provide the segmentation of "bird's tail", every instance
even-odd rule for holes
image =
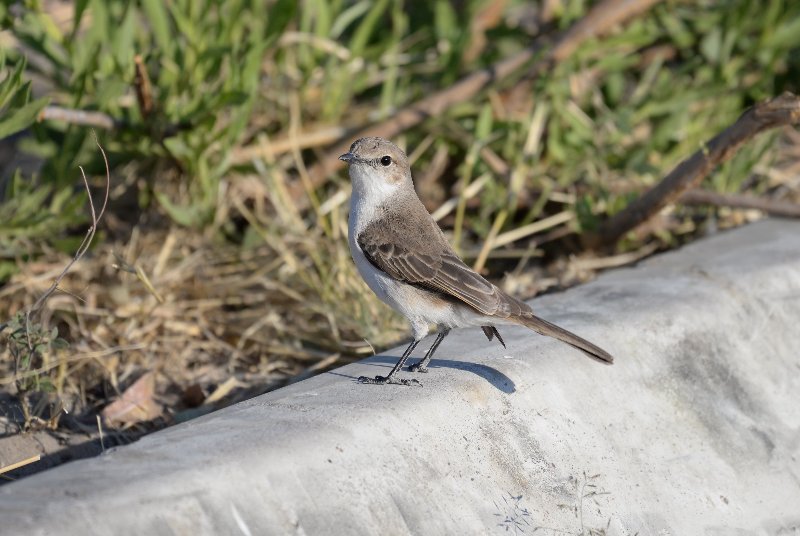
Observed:
[[[542,335],[553,337],[574,347],[582,351],[590,357],[606,364],[612,364],[614,359],[609,353],[590,342],[569,331],[531,314],[517,316],[514,320]]]

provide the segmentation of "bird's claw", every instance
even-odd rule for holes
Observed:
[[[377,376],[370,378],[365,376],[361,376],[357,379],[359,383],[366,384],[383,385],[388,384],[403,385],[407,386],[416,385],[422,385],[417,379],[400,379],[391,377]]]
[[[426,367],[421,365],[421,363],[415,363],[409,367],[409,371],[411,372],[420,373],[428,373],[429,369]]]

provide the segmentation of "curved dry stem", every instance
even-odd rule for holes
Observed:
[[[73,266],[77,262],[83,257],[90,246],[95,235],[98,224],[104,214],[108,204],[110,189],[110,169],[106,154],[99,142],[96,133],[92,131],[95,142],[100,151],[103,158],[106,172],[106,185],[103,203],[99,213],[96,212],[89,183],[82,166],[79,167],[87,194],[91,217],[91,223],[84,238],[70,261],[56,278],[52,284],[37,300],[34,304],[25,314],[26,321],[25,326],[28,346],[31,350],[33,346],[30,336],[30,325],[31,317],[41,309],[49,298],[58,288],[61,282]]]

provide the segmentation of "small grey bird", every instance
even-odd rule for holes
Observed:
[[[429,324],[437,324],[441,330],[423,359],[409,368],[413,372],[425,372],[433,354],[452,328],[479,326],[490,341],[495,336],[505,348],[505,344],[497,329],[497,325],[522,325],[544,335],[556,338],[607,364],[613,363],[613,357],[601,348],[566,330],[536,316],[527,304],[505,293],[466,265],[457,255],[416,194],[407,157],[401,149],[384,138],[370,137],[356,140],[339,159],[347,163],[353,187],[349,217],[349,244],[352,256],[362,277],[379,298],[407,318],[412,328],[413,340],[387,376],[359,377],[359,383],[417,385],[417,380],[398,379],[396,375],[419,342],[429,333]]]

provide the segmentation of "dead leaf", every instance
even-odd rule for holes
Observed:
[[[121,397],[103,409],[102,416],[109,425],[118,426],[130,425],[139,422],[152,420],[162,415],[162,407],[154,399],[155,377],[154,372],[147,372],[123,392]]]

